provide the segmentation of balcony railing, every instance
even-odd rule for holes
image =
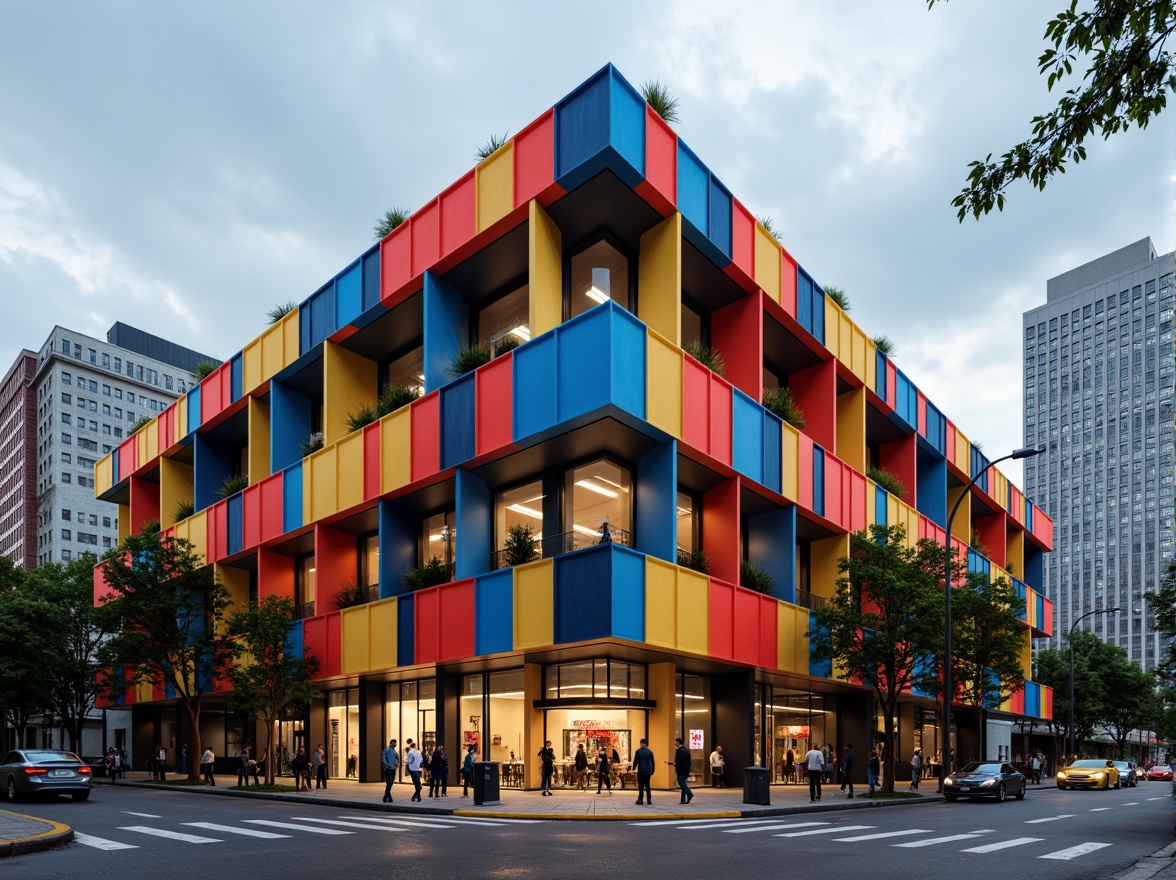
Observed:
[[[797,605],[812,610],[827,607],[828,603],[828,599],[805,590],[797,590]]]
[[[613,543],[627,547],[632,547],[632,533],[622,529],[609,527],[606,533],[597,533],[587,534],[577,531],[571,531],[555,535],[545,536],[536,542],[534,553],[530,561],[558,556],[601,544]],[[492,553],[491,568],[498,569],[509,567],[507,550],[500,550]]]
[[[293,611],[293,619],[298,620],[313,617],[315,612],[315,601],[311,601],[295,605]]]

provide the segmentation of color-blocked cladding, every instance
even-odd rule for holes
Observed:
[[[709,650],[708,632],[709,608],[709,579],[706,575],[651,557],[646,557],[644,577],[645,623],[645,643],[700,655],[706,655]]]
[[[511,652],[514,644],[514,575],[512,569],[504,569],[475,578],[475,653],[482,656],[491,654]]]
[[[440,662],[475,655],[475,581],[470,578],[416,591],[414,595],[414,642],[415,662],[419,664]]]
[[[513,612],[514,650],[548,646],[554,643],[554,564],[551,558],[514,567],[514,593]]]
[[[557,183],[566,190],[571,190],[607,168],[630,186],[636,188],[645,178],[645,123],[646,104],[639,94],[611,65],[607,65],[555,105],[555,170]]]
[[[778,634],[778,600],[711,577],[708,594],[709,622],[708,652],[711,656],[745,664],[775,668],[779,659]]]
[[[613,636],[640,642],[644,639],[645,623],[644,580],[644,555],[612,543],[557,557],[554,562],[555,643],[564,643]]]
[[[397,666],[397,598],[389,598],[346,609],[341,612],[340,640],[341,644],[341,672],[346,675],[393,668]]]
[[[341,640],[341,613],[337,611],[302,620],[304,656],[314,656],[319,662],[319,669],[315,677],[320,679],[340,675],[342,663]]]
[[[480,456],[507,446],[512,442],[513,404],[513,352],[508,352],[475,371],[476,397],[473,409],[475,422],[474,439],[474,454]]]

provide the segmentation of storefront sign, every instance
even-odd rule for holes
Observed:
[[[700,729],[691,729],[689,732],[689,748],[692,750],[704,750],[704,731]]]

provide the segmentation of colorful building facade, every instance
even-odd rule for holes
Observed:
[[[676,735],[688,740],[701,779],[714,744],[723,744],[733,785],[746,764],[764,764],[780,782],[787,751],[870,740],[880,725],[869,694],[809,658],[809,611],[830,596],[852,532],[873,523],[904,523],[910,538],[943,539],[948,507],[975,473],[984,475],[956,515],[952,537],[975,569],[1009,577],[1027,597],[1025,665],[1028,673],[1030,635],[1048,634],[1053,611],[1037,591],[1053,526],[874,344],[609,64],[348,266],[98,465],[96,494],[123,506],[119,527],[131,532],[152,518],[197,547],[239,603],[270,594],[290,596],[299,607],[291,648],[318,657],[325,699],[281,726],[280,747],[326,744],[330,773],[377,781],[381,746],[393,736],[501,762],[506,786],[539,787],[537,753],[546,738],[554,743],[563,784],[578,746],[615,748],[624,763],[643,736],[666,759]],[[165,693],[142,687],[123,698],[134,706],[136,742],[184,742],[183,722]],[[939,748],[933,701],[912,693],[902,712],[900,753]],[[212,700],[202,734],[220,755],[256,736],[250,721],[234,718]],[[419,399],[355,431],[347,421],[387,385],[420,387]],[[800,431],[760,405],[765,389],[789,388],[807,423]],[[1030,681],[1004,710],[1049,718],[1051,691]],[[410,592],[402,576],[436,558],[450,580]],[[450,371],[456,353],[483,344],[495,357],[460,377]],[[738,586],[745,562],[773,576],[768,595]],[[900,501],[865,476],[877,465],[909,487]],[[726,358],[721,376],[682,350],[699,342]],[[249,488],[222,500],[217,487],[239,473]],[[536,541],[531,562],[515,540],[525,526]],[[176,523],[171,511],[188,499],[196,512]],[[967,549],[973,531],[991,555]]]

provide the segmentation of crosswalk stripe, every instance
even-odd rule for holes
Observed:
[[[792,832],[773,835],[779,837],[788,838],[824,834],[839,833],[845,831],[867,830],[877,826],[859,825],[847,825],[844,826]]]
[[[216,843],[224,841],[219,839],[187,834],[146,826],[123,826],[119,829],[194,844]]]
[[[828,825],[828,822],[807,822],[789,823],[781,824],[777,823],[764,825],[765,824],[758,824],[749,827],[745,826],[734,828],[726,828],[720,829],[721,833],[738,834],[744,833],[759,832]]]
[[[307,817],[293,817],[295,821],[306,822],[314,822],[328,825],[369,830],[378,830],[392,832],[402,832],[408,830],[407,828],[395,826],[317,818]]]
[[[1121,806],[1130,806],[1139,805],[1140,802],[1128,802],[1120,805]]]
[[[207,830],[239,835],[262,839],[289,839],[291,835],[276,833],[206,822],[185,822],[184,826],[198,827]]]
[[[891,846],[907,848],[917,848],[930,846],[962,840],[971,839],[982,835],[972,833],[966,833],[922,840],[896,844]]]
[[[1089,842],[1037,857],[1042,859],[1065,860],[1069,860],[1112,845],[1108,843],[1102,843]]]
[[[128,811],[121,811],[122,813],[139,817],[148,818],[159,819],[163,817],[159,815],[138,812]]]
[[[248,819],[243,821],[248,823],[288,829],[305,832],[329,835],[337,835],[352,834],[355,832],[329,828],[325,828],[295,824],[288,822],[282,822],[273,820],[257,819]]]
[[[448,829],[460,827],[452,823],[446,824],[435,822],[422,822],[415,818],[394,819],[394,818],[371,816],[344,816],[339,817],[340,819],[380,823],[401,826],[406,829],[410,828],[431,829]]]
[[[1102,807],[1098,808],[1093,808],[1089,811],[1096,812],[1107,811],[1111,808],[1107,807]]]
[[[914,834],[931,833],[925,829],[907,829],[904,830],[861,835],[833,839],[838,842],[855,842],[882,839],[891,837],[906,836]]]
[[[1159,797],[1155,797],[1153,798],[1148,798],[1149,801],[1153,801],[1166,800],[1169,798]]]
[[[1076,814],[1063,814],[1055,816],[1031,820],[1026,820],[1024,824],[1040,824],[1059,820],[1067,818],[1072,818]]]
[[[960,850],[963,852],[976,853],[988,853],[1011,847],[1023,845],[1044,840],[1040,838],[1022,837]]]
[[[75,831],[73,838],[74,842],[100,850],[109,851],[128,849],[135,848],[140,848],[136,845],[128,844],[88,835]]]

